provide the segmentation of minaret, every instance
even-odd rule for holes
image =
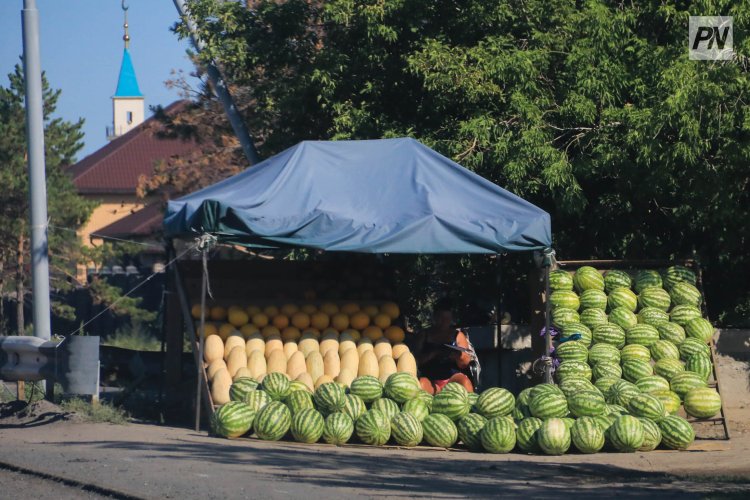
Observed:
[[[122,8],[124,15],[124,33],[123,37],[124,49],[116,92],[112,97],[113,107],[113,128],[107,127],[107,138],[112,140],[124,134],[144,121],[144,98],[140,91],[131,59],[129,48],[130,39],[128,31],[129,26],[127,14],[128,8],[122,0]]]

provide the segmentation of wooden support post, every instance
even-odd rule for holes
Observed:
[[[24,401],[26,400],[25,389],[25,382],[21,380],[20,380],[18,381],[17,382],[17,399],[20,401]]]

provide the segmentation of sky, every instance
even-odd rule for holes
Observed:
[[[123,13],[120,0],[36,0],[40,21],[41,63],[52,88],[62,90],[55,115],[71,122],[84,117],[85,146],[78,154],[79,160],[107,144],[105,127],[112,124],[112,108],[111,97],[115,92],[123,50]],[[189,44],[187,40],[180,40],[169,30],[179,17],[172,0],[127,0],[131,55],[140,89],[145,98],[146,116],[150,116],[149,106],[167,105],[181,97],[176,89],[167,89],[164,82],[173,77],[172,70],[183,70],[187,76],[194,70],[186,54]],[[22,33],[21,12],[24,0],[0,0],[0,85],[7,86],[9,74],[22,55]]]

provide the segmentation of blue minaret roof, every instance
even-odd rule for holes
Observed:
[[[119,75],[117,87],[114,97],[144,97],[140,91],[129,51],[126,47],[123,53],[122,62]]]

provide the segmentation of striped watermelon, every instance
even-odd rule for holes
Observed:
[[[658,391],[655,391],[650,394],[660,400],[664,406],[666,414],[674,414],[678,412],[681,406],[681,399],[677,394],[670,390],[662,390]]]
[[[636,314],[628,308],[620,306],[622,307],[617,307],[611,310],[608,316],[608,321],[619,326],[624,329],[626,329],[637,324],[639,322]]]
[[[562,381],[569,377],[580,378],[584,378],[590,381],[592,377],[592,370],[588,363],[581,361],[562,361],[556,369],[555,374],[558,380]]]
[[[264,440],[277,441],[284,437],[289,430],[292,420],[291,412],[281,401],[272,401],[266,405],[263,409],[258,412],[254,422],[255,433],[260,439]]]
[[[292,416],[296,415],[300,411],[304,409],[314,409],[312,394],[306,391],[293,391],[285,398],[284,402],[290,410]]]
[[[399,446],[412,447],[416,446],[423,440],[423,431],[421,423],[411,414],[406,412],[402,412],[394,416],[391,422],[391,435]]]
[[[669,294],[665,289],[654,287],[648,287],[641,291],[638,297],[638,303],[641,308],[652,307],[665,311],[665,312],[669,310],[671,303],[671,299]]]
[[[475,406],[478,413],[488,419],[509,415],[515,406],[515,399],[512,393],[503,388],[495,387],[487,389],[481,393]]]
[[[541,419],[534,417],[527,417],[520,421],[516,430],[516,442],[519,449],[523,452],[530,453],[534,453],[540,450],[538,443],[538,431],[543,422]]]
[[[683,327],[691,320],[697,318],[701,318],[702,316],[700,309],[692,305],[675,305],[670,312],[670,321]]]
[[[554,384],[542,383],[530,388],[528,394],[526,402],[530,404],[531,400],[543,394],[554,395],[565,395],[560,388]],[[524,391],[523,390],[521,395],[520,393],[518,401],[523,401],[525,400],[521,397]]]
[[[602,378],[619,379],[622,377],[622,370],[621,366],[617,363],[613,362],[598,362],[592,369],[592,374],[593,378],[597,381]]]
[[[610,309],[613,310],[619,307],[623,307],[633,312],[637,310],[638,304],[638,299],[635,293],[628,288],[621,287],[623,288],[618,288],[611,291],[608,296],[608,304]]]
[[[599,392],[589,391],[581,391],[580,393],[574,394],[567,400],[570,411],[575,417],[595,416],[605,412],[606,404],[605,399]]]
[[[687,322],[685,326],[685,330],[687,338],[694,338],[704,343],[710,342],[714,334],[714,329],[710,322],[703,318],[696,318]]]
[[[251,391],[256,390],[259,384],[256,380],[250,377],[241,377],[233,382],[230,388],[230,400],[244,402],[247,394]]]
[[[663,275],[664,287],[668,290],[672,288],[677,283],[682,282],[686,282],[694,286],[697,282],[696,274],[691,270],[683,266],[675,265],[666,269]]]
[[[323,416],[317,410],[309,409],[302,409],[293,416],[291,426],[291,432],[294,439],[299,442],[306,443],[314,443],[318,441],[323,434],[325,423]]]
[[[578,295],[572,291],[559,290],[551,293],[550,298],[550,302],[553,308],[565,308],[577,311],[580,307],[580,300]]]
[[[482,429],[487,422],[486,418],[479,414],[474,413],[470,413],[460,419],[456,425],[459,439],[470,451],[482,451],[481,434]]]
[[[595,384],[596,388],[600,390],[600,392],[606,396],[611,386],[615,383],[621,380],[620,376],[617,377],[613,376],[604,376],[596,379]]]
[[[658,447],[661,442],[662,438],[661,432],[657,424],[653,421],[647,418],[639,418],[643,428],[644,439],[642,444],[638,449],[638,451],[645,452],[652,451]]]
[[[233,438],[241,436],[249,432],[252,427],[256,412],[246,403],[239,401],[230,401],[217,409],[211,418],[211,426],[213,433],[226,438]]]
[[[346,404],[346,395],[343,389],[336,382],[329,382],[321,385],[316,389],[313,395],[313,400],[316,408],[325,415],[332,413],[338,412],[343,410]]]
[[[680,373],[684,372],[684,366],[681,361],[668,358],[657,361],[654,365],[654,373],[671,381],[673,377]]]
[[[635,383],[645,377],[653,375],[653,368],[651,364],[642,360],[636,359],[623,362],[622,365],[623,377],[630,382]]]
[[[473,410],[478,400],[479,396],[479,394],[475,392],[469,392],[467,395],[470,406],[473,412]]]
[[[685,367],[687,371],[696,373],[702,377],[706,381],[709,379],[712,373],[713,366],[709,357],[702,353],[697,353],[690,356],[686,362]]]
[[[426,403],[421,399],[415,398],[410,400],[403,404],[402,409],[403,411],[411,414],[421,423],[424,419],[430,412]]]
[[[640,294],[645,288],[653,287],[662,288],[662,279],[659,273],[654,270],[641,270],[636,276],[634,282],[634,288],[636,292]]]
[[[581,453],[588,454],[599,452],[603,447],[605,443],[604,431],[594,418],[584,416],[576,420],[571,430],[571,439],[573,444]]]
[[[520,421],[526,418],[532,417],[527,404],[523,404],[519,402],[517,402],[510,416],[516,421]]]
[[[604,290],[604,279],[601,273],[591,266],[583,266],[574,272],[573,280],[575,289],[581,292],[590,289]]]
[[[687,361],[692,356],[696,354],[702,354],[710,358],[710,347],[705,343],[700,340],[693,338],[688,338],[679,345],[680,359]]]
[[[609,428],[620,415],[616,413],[608,413],[610,414],[595,416],[597,417],[588,417],[593,419],[597,425],[601,428],[603,432],[605,437],[605,443],[606,441],[606,432]]]
[[[655,325],[659,333],[659,336],[661,340],[669,341],[678,346],[685,340],[686,336],[684,328],[676,323],[670,322],[662,322],[656,325]]]
[[[482,447],[488,452],[497,454],[510,452],[516,446],[516,432],[513,423],[504,417],[495,417],[487,421],[480,432],[480,439]]]
[[[608,318],[606,312],[600,309],[593,309],[586,309],[581,312],[579,319],[580,323],[592,330],[597,326],[609,323],[608,322]],[[565,328],[562,330],[565,331]]]
[[[643,445],[644,437],[644,433],[642,424],[638,418],[630,415],[620,415],[614,422],[607,431],[607,437],[616,450],[623,452],[634,452]]]
[[[702,302],[702,297],[698,289],[692,284],[685,282],[678,282],[673,285],[670,291],[670,295],[674,304],[677,305],[691,305],[699,308]]]
[[[663,377],[656,375],[647,376],[640,379],[636,382],[636,386],[644,393],[651,393],[658,391],[670,390],[669,381]]]
[[[523,404],[528,405],[532,394],[532,390],[536,387],[528,387],[519,392],[518,396],[516,398],[516,404]]]
[[[580,307],[584,309],[595,308],[603,310],[607,308],[607,295],[603,291],[595,289],[588,289],[581,294],[579,299]]]
[[[266,392],[272,401],[281,401],[290,393],[290,382],[288,377],[286,374],[278,372],[268,373],[264,378],[261,385],[262,389]]]
[[[566,417],[569,411],[567,401],[564,395],[551,393],[548,394],[540,393],[531,398],[529,405],[529,409],[532,416],[539,418]]]
[[[613,290],[619,288],[632,288],[632,280],[629,274],[620,270],[609,270],[604,274],[605,292],[609,293]]]
[[[445,415],[437,413],[434,413],[427,416],[422,423],[424,440],[429,444],[436,447],[449,448],[455,444],[458,438],[458,434],[456,426],[450,418]]]
[[[354,424],[351,418],[344,413],[334,413],[326,417],[322,436],[325,442],[336,445],[341,445],[347,443],[354,432]]]
[[[663,403],[657,398],[652,395],[643,393],[633,396],[629,401],[627,407],[630,414],[634,416],[646,418],[656,421],[665,416],[666,412]]]
[[[261,390],[254,390],[256,391],[251,391],[246,394],[245,402],[257,413],[264,407],[272,401],[266,392]]]
[[[380,446],[384,445],[389,440],[391,433],[391,429],[390,418],[378,409],[370,409],[361,416],[355,424],[355,430],[357,435],[362,442],[369,445]]]
[[[573,278],[571,274],[566,271],[558,269],[550,272],[549,276],[550,288],[552,291],[569,290],[573,290]]]
[[[451,392],[455,392],[459,393],[468,397],[468,392],[463,385],[456,382],[448,382],[442,389],[442,391]]]
[[[650,350],[652,357],[655,361],[666,358],[679,359],[679,350],[677,346],[670,341],[662,340],[658,340],[650,346]]]
[[[624,407],[618,404],[606,404],[605,414],[616,414],[617,416],[622,415],[629,414],[628,410]]]
[[[610,344],[618,348],[622,348],[625,344],[625,340],[626,338],[624,330],[615,324],[608,323],[606,324],[600,325],[594,328],[593,333],[593,343],[603,343]]]
[[[642,345],[646,347],[649,347],[659,340],[659,336],[658,331],[655,327],[648,324],[638,324],[627,329],[625,333],[625,340],[628,345],[633,344]]]
[[[622,362],[633,359],[640,359],[648,362],[651,360],[651,356],[649,348],[638,344],[631,344],[624,346],[620,352],[620,359]]]
[[[570,337],[577,334],[582,338],[577,341],[583,343],[587,347],[591,344],[592,340],[592,333],[590,329],[582,323],[574,322],[572,323],[566,323],[562,329],[562,333],[563,337]]]
[[[432,405],[434,397],[430,394],[423,390],[421,390],[415,397],[414,399],[418,399],[424,403],[429,411],[432,411]]]
[[[456,391],[443,391],[434,396],[433,401],[432,413],[442,414],[447,416],[454,421],[459,419],[470,412],[471,407],[466,394]]]
[[[669,321],[670,317],[668,313],[660,309],[653,307],[645,307],[639,311],[637,316],[639,324],[643,324],[650,325],[655,327],[661,323],[667,321]]]
[[[400,410],[397,404],[392,400],[388,398],[381,398],[371,403],[371,409],[375,409],[380,411],[387,417],[389,421],[397,414],[398,414]]]
[[[588,360],[588,350],[586,345],[583,341],[577,340],[561,342],[555,350],[555,353],[558,358],[563,361],[582,361],[584,362]]]
[[[346,414],[355,422],[367,409],[364,403],[360,397],[354,394],[345,394],[345,403],[342,412]]]
[[[626,406],[630,399],[635,395],[640,394],[640,390],[632,383],[625,380],[621,380],[611,385],[605,397],[607,403],[620,405],[621,406]]]
[[[365,375],[355,378],[352,382],[350,388],[350,393],[358,396],[366,403],[371,403],[383,396],[383,386],[376,376]]]
[[[384,393],[388,398],[392,399],[398,403],[403,403],[415,397],[421,389],[419,381],[409,373],[405,372],[396,372],[389,376],[384,385]]]
[[[674,376],[670,381],[670,389],[684,400],[685,396],[691,389],[704,387],[708,386],[706,382],[702,377],[702,376],[692,372],[684,371]]]
[[[696,387],[688,391],[684,397],[684,407],[687,414],[697,418],[709,418],[713,417],[720,412],[722,403],[720,395],[715,389],[707,387]]]
[[[685,449],[691,445],[695,438],[695,433],[690,423],[683,418],[676,415],[669,415],[660,420],[658,423],[659,428],[662,434],[662,444],[667,447],[673,449]]]
[[[292,392],[299,391],[304,391],[309,393],[312,394],[312,392],[308,386],[303,382],[299,380],[294,380],[290,381],[290,395]]]
[[[590,348],[588,356],[589,362],[593,365],[603,362],[618,363],[620,362],[621,356],[620,350],[614,345],[607,343],[597,343]]]
[[[545,454],[552,455],[561,455],[568,451],[571,444],[571,433],[565,422],[560,418],[549,418],[543,421],[537,433],[539,447]]]
[[[554,326],[562,329],[566,324],[571,323],[575,323],[580,322],[580,317],[577,311],[572,309],[564,308],[554,308],[551,313],[551,321]]]
[[[582,391],[589,391],[600,392],[596,387],[596,386],[589,381],[585,379],[575,378],[568,378],[560,384],[561,391],[565,394],[566,398],[569,398],[575,394]]]

